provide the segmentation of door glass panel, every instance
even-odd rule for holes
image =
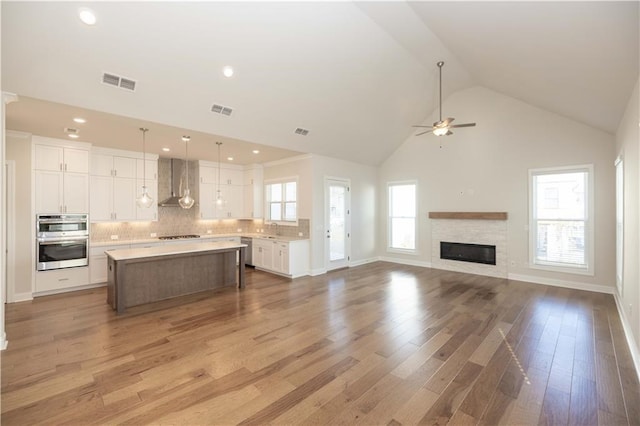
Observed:
[[[329,252],[330,261],[345,259],[346,245],[346,230],[345,228],[346,218],[345,197],[346,191],[344,186],[330,186],[330,245]]]

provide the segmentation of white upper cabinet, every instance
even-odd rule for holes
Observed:
[[[222,167],[218,170],[217,163],[203,161],[199,161],[199,210],[201,219],[234,219],[243,218],[244,214],[243,206],[244,204],[244,172],[242,167],[238,166],[232,166]],[[220,207],[216,203],[218,189],[224,201]],[[220,181],[218,184],[218,171],[220,176]]]
[[[244,170],[244,187],[243,218],[252,219],[259,219],[263,217],[263,166],[255,164]]]
[[[35,209],[37,214],[44,213],[87,213],[89,209],[89,144],[33,136],[33,146],[35,195]]]
[[[157,156],[150,155],[153,159],[148,159],[143,164],[142,153],[100,148],[93,148],[92,153],[91,184],[91,210],[90,218],[92,222],[111,221],[157,220]],[[136,198],[142,194],[143,171],[146,167],[146,176],[145,183],[148,192],[155,202],[148,208],[137,207]]]
[[[244,185],[244,173],[242,169],[230,168],[222,166],[220,169],[220,183],[223,185]]]
[[[150,181],[158,181],[158,163],[157,158],[152,160],[147,158],[143,163],[143,159],[137,159],[137,165],[136,167],[137,171],[136,175],[137,179],[143,179],[143,174],[146,173],[145,180]]]

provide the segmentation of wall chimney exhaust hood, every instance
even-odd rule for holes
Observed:
[[[187,188],[186,181],[186,163],[184,159],[171,158],[173,159],[160,158],[158,164],[158,170],[159,198],[167,197],[157,204],[162,207],[180,207],[179,200],[184,194],[183,190]],[[198,205],[198,195],[196,183],[198,179],[197,167],[195,167],[194,162],[189,161],[189,186],[191,190],[191,194]]]

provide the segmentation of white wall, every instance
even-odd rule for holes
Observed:
[[[477,122],[477,127],[454,129],[454,135],[439,138],[429,134],[409,137],[394,154],[381,165],[379,176],[379,194],[378,251],[380,256],[411,263],[428,264],[431,258],[431,235],[430,222],[427,216],[429,211],[508,211],[508,259],[517,263],[515,267],[508,266],[511,276],[532,281],[558,284],[609,291],[615,286],[615,171],[614,167],[615,143],[613,136],[585,125],[482,87],[475,87],[452,94],[443,105],[444,115],[457,117],[455,123]],[[528,268],[528,169],[594,163],[595,185],[595,276],[588,276],[549,272]],[[387,181],[411,179],[418,180],[418,255],[399,255],[386,252],[387,218]],[[429,125],[438,118],[434,115],[424,123]]]
[[[639,95],[639,80],[632,93],[624,115],[616,132],[616,152],[623,157],[624,165],[624,228],[623,289],[622,294],[618,294],[618,301],[622,308],[625,324],[631,331],[635,345],[636,358],[640,350],[640,266],[638,262],[640,255],[640,134],[639,130],[640,118]],[[640,363],[640,359],[636,359],[636,364]]]
[[[31,215],[31,181],[32,177],[31,152],[31,135],[19,132],[7,131],[6,146],[6,160],[15,160],[15,245],[15,284],[14,293],[16,297],[15,302],[31,298],[32,288],[32,276],[36,267],[32,263],[32,243],[31,239],[32,229],[35,225],[35,219]]]
[[[338,159],[313,155],[307,155],[286,160],[264,164],[264,181],[288,177],[298,177],[298,217],[310,219],[310,236],[311,241],[310,259],[311,271],[314,275],[325,271],[324,246],[325,242],[324,184],[325,177],[343,178],[351,181],[352,228],[351,255],[351,262],[356,264],[372,260],[376,257],[376,198],[377,168]]]
[[[377,168],[335,158],[313,155],[313,176],[314,180],[313,203],[313,218],[311,226],[312,246],[311,270],[315,273],[325,270],[325,245],[327,241],[325,237],[325,196],[324,192],[325,178],[338,178],[350,180],[351,212],[351,243],[350,264],[356,264],[376,260],[376,227],[377,207],[376,198]]]

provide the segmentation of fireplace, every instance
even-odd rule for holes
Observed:
[[[504,278],[508,277],[507,234],[507,228],[508,216],[506,212],[430,212],[431,238],[431,264],[433,268],[495,277]]]
[[[494,245],[471,244],[440,241],[440,258],[444,259],[492,265],[496,265],[496,246]]]

